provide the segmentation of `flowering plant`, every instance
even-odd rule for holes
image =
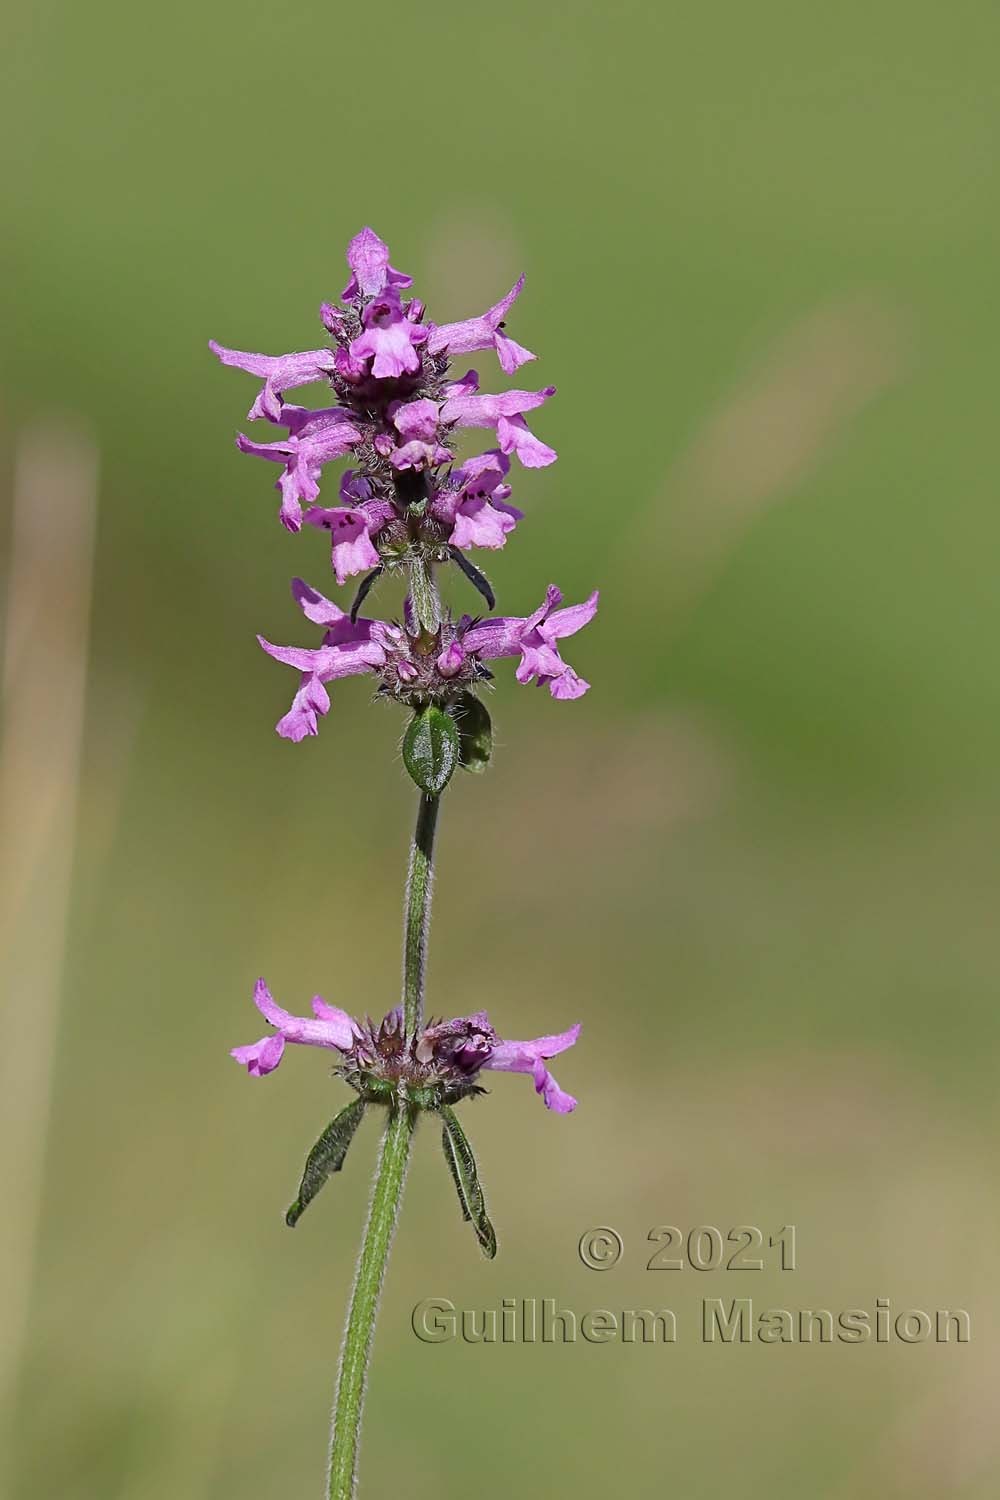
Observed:
[[[462,1211],[490,1259],[498,1248],[472,1150],[452,1106],[485,1091],[477,1080],[486,1070],[528,1073],[547,1108],[570,1114],[577,1101],[558,1086],[546,1063],[576,1043],[579,1025],[529,1041],[501,1040],[484,1011],[439,1022],[424,1020],[424,983],[434,841],[441,795],[456,770],[483,771],[492,755],[492,722],[482,697],[493,660],[517,657],[516,679],[547,687],[555,700],[579,699],[590,687],[563,659],[559,644],[594,618],[598,595],[567,607],[553,584],[532,614],[494,617],[495,597],[489,580],[466,552],[501,549],[524,515],[510,501],[511,457],[527,467],[549,466],[557,454],[531,431],[524,417],[554,395],[554,387],[482,394],[477,373],[454,374],[451,358],[492,349],[507,376],[536,357],[506,334],[506,318],[522,289],[524,278],[483,315],[439,326],[427,320],[421,300],[403,296],[412,279],[390,265],[388,247],[367,227],[348,245],[349,278],[338,305],[323,302],[319,314],[330,341],[321,349],[274,356],[209,345],[221,361],[263,381],[247,416],[286,430],[276,442],[237,437],[239,450],[281,465],[279,520],[290,533],[306,524],[329,531],[334,580],[361,579],[348,609],[296,577],[291,592],[307,621],[324,631],[319,646],[280,646],[258,637],[263,651],[300,674],[291,706],[277,724],[277,734],[295,743],[314,735],[330,707],[329,683],[352,674],[373,676],[377,692],[410,710],[402,746],[404,764],[420,793],[406,889],[403,999],[379,1022],[355,1018],[315,996],[310,1017],[293,1016],[276,1003],[262,978],[254,1002],[272,1029],[262,1040],[231,1051],[252,1078],[275,1071],[289,1042],[331,1049],[338,1056],[335,1071],[357,1095],[327,1126],[310,1152],[287,1222],[292,1227],[333,1172],[339,1171],[365,1108],[383,1109],[386,1122],[342,1349],[332,1436],[329,1485],[331,1500],[354,1495],[364,1388],[381,1286],[402,1193],[415,1124],[422,1114],[435,1114]],[[487,613],[454,615],[441,600],[437,573],[453,566],[482,598]],[[401,576],[406,590],[398,620],[362,617],[361,605],[380,578]],[[492,430],[496,446],[458,463],[456,432],[464,427]],[[332,391],[333,404],[315,410],[286,402],[286,393],[318,382]],[[347,458],[334,498],[320,495],[328,463]]]

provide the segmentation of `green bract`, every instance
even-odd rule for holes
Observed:
[[[402,748],[403,761],[408,773],[417,786],[429,796],[438,796],[450,779],[459,760],[460,745],[458,728],[454,720],[446,711],[432,703],[415,713],[405,733]]]

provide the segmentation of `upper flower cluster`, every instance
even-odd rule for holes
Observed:
[[[500,301],[478,317],[439,325],[426,321],[423,302],[402,296],[412,279],[390,265],[388,246],[368,227],[353,238],[346,254],[351,273],[339,306],[324,302],[319,313],[332,342],[325,348],[277,356],[244,352],[210,343],[221,361],[264,381],[247,415],[287,429],[287,436],[264,443],[240,434],[236,445],[246,452],[280,464],[280,521],[291,531],[299,531],[303,520],[331,531],[333,566],[338,582],[371,569],[445,560],[464,547],[500,548],[523,514],[508,502],[510,455],[529,468],[552,464],[557,454],[530,431],[524,415],[549,399],[555,387],[481,394],[475,370],[457,379],[450,371],[450,358],[493,349],[506,375],[536,357],[505,334],[505,319],[523,286],[523,275]],[[456,467],[453,453],[454,434],[462,427],[490,429],[496,446]],[[286,393],[319,381],[330,386],[335,403],[318,411],[287,403]],[[319,504],[323,466],[349,456],[355,465],[342,476],[336,501]]]

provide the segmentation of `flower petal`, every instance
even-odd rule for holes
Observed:
[[[348,613],[299,578],[293,578],[291,585],[292,595],[308,620],[319,625],[333,626],[348,618]]]
[[[542,1062],[537,1061],[533,1073],[536,1092],[540,1093],[547,1108],[561,1114],[571,1113],[577,1106],[576,1098],[561,1089],[552,1074],[547,1070]]]
[[[249,1075],[257,1077],[265,1076],[274,1070],[280,1062],[284,1051],[285,1039],[281,1034],[267,1036],[256,1043],[231,1049],[230,1054],[237,1062],[246,1067]]]
[[[286,1041],[303,1044],[347,1050],[352,1044],[355,1028],[350,1016],[320,1000],[321,1013],[314,1004],[315,1019],[293,1016],[274,1001],[265,981],[261,977],[255,986],[254,1001],[258,1009]]]
[[[279,736],[296,743],[308,736],[318,735],[318,718],[326,715],[330,706],[330,698],[324,686],[315,675],[307,672],[302,674],[299,687],[293,699],[290,709],[277,723],[276,730]]]
[[[528,1041],[501,1041],[494,1050],[487,1067],[501,1071],[532,1072],[535,1064],[539,1059],[545,1060],[566,1051],[576,1043],[582,1027],[578,1022],[561,1033],[547,1035]]]
[[[560,639],[575,634],[593,619],[597,611],[599,599],[599,591],[595,590],[584,603],[555,610],[546,617],[540,631],[548,639]]]
[[[540,440],[528,427],[522,416],[515,415],[510,417],[502,416],[498,419],[496,429],[499,446],[504,453],[514,452],[524,467],[544,467],[557,460],[557,452]]]
[[[578,676],[571,667],[567,666],[564,672],[553,678],[549,685],[551,697],[558,700],[573,700],[583,696],[590,689],[590,683]]]
[[[344,1037],[343,1046],[348,1047],[357,1031],[353,1018],[347,1013],[339,1008],[330,1006],[321,996],[317,995],[312,998],[311,1006],[316,1018],[339,1027]]]

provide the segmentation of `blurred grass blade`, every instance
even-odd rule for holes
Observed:
[[[487,1213],[485,1199],[478,1177],[475,1159],[468,1141],[452,1109],[446,1105],[441,1105],[438,1111],[443,1121],[442,1144],[455,1186],[464,1220],[472,1222],[479,1243],[487,1258],[493,1259],[497,1252],[496,1235]]]
[[[326,1128],[310,1151],[305,1164],[297,1198],[286,1213],[286,1225],[294,1227],[305,1210],[324,1185],[330,1175],[341,1170],[346,1155],[365,1108],[364,1101],[359,1098],[345,1107]]]
[[[17,444],[4,628],[3,665],[4,717],[0,747],[0,1013],[7,1035],[17,1040],[0,1054],[0,1174],[9,1208],[0,1222],[0,1413],[13,1413],[32,1295],[60,1012],[81,782],[99,454],[89,432],[70,419],[48,418],[29,429]],[[9,1463],[10,1442],[0,1430],[0,1455]],[[0,1471],[0,1492],[6,1493],[5,1474]]]

